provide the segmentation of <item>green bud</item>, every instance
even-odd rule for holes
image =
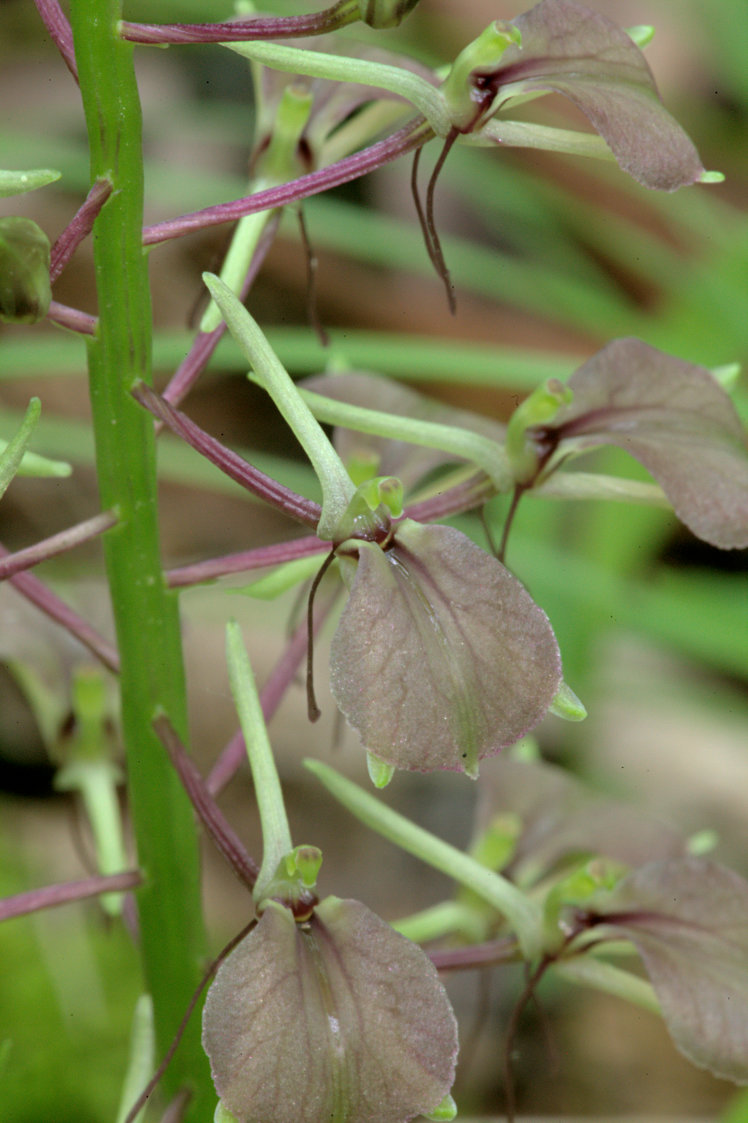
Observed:
[[[521,35],[519,29],[509,22],[497,20],[491,23],[480,36],[465,47],[455,60],[441,89],[452,126],[460,132],[467,132],[474,128],[483,114],[491,106],[498,88],[491,81],[506,48],[511,45],[521,45]]]
[[[44,318],[48,312],[51,296],[49,275],[50,257],[50,242],[41,229],[33,220],[20,217],[8,217],[0,220],[0,321],[11,323],[34,323]]]
[[[359,0],[358,6],[361,19],[371,27],[379,29],[393,28],[399,25],[405,17],[415,6],[418,0]]]

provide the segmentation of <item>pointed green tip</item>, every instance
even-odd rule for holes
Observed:
[[[742,368],[741,363],[724,364],[717,367],[710,368],[710,372],[724,390],[729,393],[735,388],[742,372]]]
[[[366,755],[368,773],[372,782],[376,788],[381,789],[387,786],[392,779],[396,770],[395,766],[385,762],[372,753],[368,751]]]
[[[584,720],[587,716],[586,709],[581,701],[566,683],[562,682],[549,708],[549,712],[567,721],[579,722]]]
[[[426,1118],[434,1123],[449,1123],[457,1117],[457,1106],[452,1096],[448,1093],[444,1099],[433,1111],[426,1114]]]
[[[697,182],[704,184],[716,184],[724,182],[725,178],[725,174],[718,171],[711,171],[705,170],[699,178]]]
[[[654,27],[650,25],[636,25],[626,29],[627,33],[636,46],[643,49],[651,43],[654,37],[655,31]]]

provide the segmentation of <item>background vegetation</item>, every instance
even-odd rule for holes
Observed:
[[[444,247],[458,292],[458,315],[450,320],[415,222],[404,161],[304,207],[318,261],[318,310],[336,348],[355,364],[408,380],[446,400],[502,418],[542,377],[569,372],[611,337],[629,334],[708,367],[748,359],[748,155],[744,141],[748,119],[748,25],[741,0],[587,0],[622,24],[653,23],[658,31],[649,56],[666,103],[697,143],[706,167],[724,171],[726,184],[661,196],[644,190],[607,165],[517,150],[493,156],[456,147],[441,178],[437,206]],[[712,826],[720,835],[716,855],[748,877],[744,840],[748,761],[748,612],[746,551],[723,554],[698,542],[660,510],[535,502],[520,510],[509,561],[551,617],[564,655],[565,675],[590,711],[584,726],[542,726],[541,749],[609,793],[630,799],[690,832]],[[0,928],[0,1110],[6,1123],[85,1123],[114,1118],[139,976],[128,938],[93,903],[13,921]],[[613,1001],[549,988],[542,993],[553,1028],[550,1058],[540,1015],[526,1016],[518,1044],[519,1103],[532,1112],[680,1114],[748,1121],[748,1099],[680,1061],[660,1024]],[[145,123],[148,223],[244,193],[253,117],[247,66],[216,47],[141,51],[139,68]],[[0,538],[17,549],[93,513],[97,505],[82,344],[75,336],[41,325],[0,329],[0,434],[13,433],[31,393],[41,396],[43,412],[32,447],[74,465],[72,480],[16,480],[2,502]],[[0,6],[0,165],[57,167],[59,184],[6,203],[34,217],[54,240],[88,190],[88,153],[77,91],[30,4],[7,0]],[[325,852],[325,881],[337,895],[355,894],[389,919],[431,900],[436,877],[324,805],[297,765],[302,755],[336,753],[336,766],[360,774],[354,735],[333,729],[332,701],[312,732],[300,689],[288,697],[272,729],[296,838],[312,838]],[[12,675],[4,670],[0,682],[0,894],[84,875],[90,851],[73,798],[52,790],[52,770],[38,725]],[[167,566],[277,540],[288,528],[176,442],[163,438],[159,449],[164,544]],[[239,354],[226,342],[188,406],[195,420],[308,494],[312,485],[302,459],[259,391],[247,384]],[[234,729],[221,650],[224,590],[208,586],[183,594],[195,750],[207,765]],[[292,374],[315,373],[326,360],[306,317],[306,277],[297,228],[290,215],[253,292],[253,311]],[[204,268],[215,268],[229,235],[221,227],[152,251],[157,376],[165,379],[187,350]],[[456,1095],[465,1111],[500,1112],[500,1037],[520,978],[494,983],[490,1008],[482,1008],[473,976],[449,983],[463,1026],[482,1016],[480,1043],[463,1030],[463,1066]],[[391,39],[431,63],[450,58],[492,18],[518,14],[506,0],[425,0]],[[63,636],[3,587],[0,591],[0,659],[27,659],[66,695],[70,653]],[[400,776],[390,798],[419,821],[461,845],[468,840],[475,789],[465,778]],[[99,549],[91,546],[39,571],[108,626]],[[237,596],[235,613],[253,621],[248,640],[261,682],[279,651],[291,600],[250,608]],[[246,921],[246,908],[212,855],[206,852],[206,917],[215,947]],[[219,18],[213,0],[140,0],[126,14],[153,21]],[[84,245],[55,289],[55,299],[92,312],[90,247]],[[228,792],[223,805],[253,853],[259,838],[248,779]],[[735,403],[748,420],[748,384],[744,376]],[[550,98],[544,111],[555,120],[571,111]],[[285,14],[305,5],[276,2],[264,6]]]

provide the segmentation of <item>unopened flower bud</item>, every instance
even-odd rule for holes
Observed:
[[[0,321],[12,323],[34,323],[46,317],[51,299],[49,274],[50,258],[50,246],[48,238],[37,224],[29,219],[21,217],[8,217],[0,220]]]

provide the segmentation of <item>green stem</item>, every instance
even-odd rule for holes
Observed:
[[[177,600],[167,591],[160,563],[153,424],[150,416],[133,401],[129,390],[137,379],[151,380],[151,313],[146,261],[142,250],[143,178],[140,105],[132,61],[132,47],[119,39],[115,30],[121,14],[119,0],[71,0],[70,13],[89,139],[92,181],[107,176],[115,189],[94,224],[94,250],[100,328],[89,344],[89,370],[98,481],[103,507],[119,511],[119,525],[104,536],[105,559],[121,661],[122,728],[127,756],[130,804],[139,862],[147,881],[138,894],[142,960],[147,987],[153,998],[158,1051],[167,1050],[197,982],[204,947],[199,880],[199,858],[191,806],[150,724],[157,707],[165,709],[182,738],[188,729]],[[199,1036],[199,1022],[192,1022],[165,1077],[167,1096],[187,1086],[193,1093],[187,1119],[197,1121],[210,1117],[215,1101]]]
[[[540,906],[505,878],[481,865],[473,858],[420,827],[382,803],[376,798],[320,761],[307,759],[303,763],[337,799],[362,822],[408,852],[474,892],[504,915],[516,934],[525,958],[530,961],[541,953],[542,925]]]

